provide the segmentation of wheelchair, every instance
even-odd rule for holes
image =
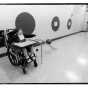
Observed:
[[[6,47],[7,49],[7,53],[0,56],[6,55],[4,56],[8,56],[10,62],[13,66],[17,66],[21,67],[24,74],[28,73],[27,72],[26,69],[29,63],[32,62],[34,63],[34,67],[37,67],[38,66],[37,59],[37,53],[38,49],[34,51],[34,44],[39,45],[39,42],[35,41],[35,43],[31,45],[29,43],[29,45],[22,48],[20,48],[16,46],[14,46],[14,43],[18,43],[19,42],[17,34],[17,31],[21,28],[23,32],[23,34],[25,37],[26,38],[31,38],[36,36],[33,34],[35,27],[35,21],[34,17],[30,14],[26,12],[24,12],[20,13],[16,18],[15,23],[15,28],[13,29],[0,30],[0,48],[2,47]],[[26,57],[24,50],[26,50],[26,54],[27,54],[29,58]],[[25,42],[24,40],[23,42]],[[42,54],[41,55],[42,57]]]
[[[25,48],[27,51],[27,53],[29,57],[30,58],[26,58],[26,57],[24,53],[24,49],[19,48],[13,45],[14,42],[18,42],[18,40],[16,39],[18,39],[16,35],[14,34],[15,35],[11,34],[13,31],[12,32],[8,32],[8,30],[6,30],[4,31],[5,45],[7,49],[7,55],[11,64],[14,66],[20,66],[22,69],[24,74],[26,74],[27,73],[26,68],[30,62],[33,62],[34,63],[34,67],[37,67],[38,65],[36,58],[37,56],[33,49],[33,46],[29,46],[31,45],[27,46],[27,48]]]

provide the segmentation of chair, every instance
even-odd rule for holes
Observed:
[[[38,63],[37,65],[36,56],[36,55],[34,51],[32,51],[33,47],[33,45],[37,43],[38,42],[29,41],[19,42],[19,40],[17,34],[17,33],[19,30],[21,28],[23,32],[23,34],[25,37],[26,38],[31,38],[36,36],[37,35],[33,34],[35,26],[35,21],[32,15],[28,14],[30,13],[22,12],[24,13],[19,14],[17,17],[15,22],[16,28],[14,29],[10,32],[8,31],[9,29],[7,31],[6,30],[4,34],[5,38],[5,42],[7,49],[7,54],[11,64],[15,66],[21,66],[24,74],[25,72],[26,74],[26,68],[29,62],[29,60],[30,59],[32,63],[32,61],[34,62],[34,66],[37,67]],[[29,59],[28,59],[26,58],[24,52],[25,48],[27,49],[27,53],[30,53],[29,56]],[[33,59],[34,58],[36,59]]]

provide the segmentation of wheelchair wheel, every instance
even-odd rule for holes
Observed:
[[[28,73],[27,72],[25,67],[22,68],[24,74]]]
[[[8,53],[9,60],[12,65],[17,65],[15,58],[15,56],[14,56],[10,53]]]
[[[19,65],[19,61],[16,57],[16,56],[11,53],[9,49],[8,53],[8,57],[11,64],[17,66]]]
[[[25,75],[27,73],[26,69],[27,65],[28,64],[26,59],[23,59],[21,64],[22,66],[22,70]]]
[[[36,59],[34,61],[34,67],[37,67],[38,65]]]

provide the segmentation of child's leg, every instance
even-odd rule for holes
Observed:
[[[29,58],[29,56],[27,52],[27,50],[28,49],[24,48],[23,49],[24,54],[27,59]]]

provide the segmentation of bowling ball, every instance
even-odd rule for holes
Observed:
[[[47,39],[46,42],[47,44],[51,44],[52,43],[50,39]]]

